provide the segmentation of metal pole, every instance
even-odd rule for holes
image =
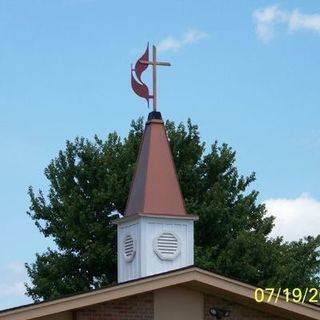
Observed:
[[[153,44],[153,111],[156,111],[157,109],[157,76],[156,72],[157,67],[156,52],[156,48]]]

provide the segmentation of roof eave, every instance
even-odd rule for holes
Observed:
[[[268,312],[290,318],[292,315],[296,319],[320,319],[320,308],[316,306],[308,304],[298,304],[287,302],[284,297],[279,297],[278,304],[268,303],[256,303],[254,299],[254,291],[256,287],[213,273],[204,270],[197,267],[191,266],[191,267],[152,276],[124,283],[111,287],[60,299],[27,306],[11,310],[3,311],[0,315],[0,320],[25,320],[80,308],[113,300],[157,290],[163,288],[177,285],[181,285],[196,289],[200,289],[213,294],[219,294],[229,298],[233,298],[235,302],[247,304],[255,308],[261,309]]]

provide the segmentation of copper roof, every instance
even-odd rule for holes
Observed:
[[[182,216],[186,214],[183,197],[181,192],[175,167],[164,125],[159,112],[151,112],[147,121],[144,134],[138,157],[136,171],[133,179],[125,213],[126,216],[137,214],[166,215],[173,216]]]

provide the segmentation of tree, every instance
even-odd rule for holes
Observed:
[[[95,137],[93,142],[79,137],[73,142],[68,141],[65,148],[49,165],[44,171],[50,187],[46,197],[41,190],[36,194],[30,186],[29,191],[31,203],[28,213],[44,236],[53,238],[57,246],[57,250],[49,250],[43,254],[37,254],[35,262],[26,266],[33,285],[27,287],[27,294],[36,301],[60,297],[67,294],[85,291],[112,283],[116,281],[116,229],[111,223],[118,213],[123,214],[134,170],[139,147],[143,133],[143,120],[132,121],[132,127],[127,137],[122,140],[115,132],[108,135],[105,141]],[[215,142],[207,152],[204,144],[200,139],[198,127],[189,120],[187,125],[167,121],[166,126],[183,194],[188,212],[198,214],[201,219],[196,224],[195,234],[196,252],[196,264],[201,267],[257,285],[289,287],[318,286],[320,282],[318,276],[320,269],[319,255],[320,237],[310,237],[291,243],[284,242],[280,237],[273,239],[269,237],[275,218],[266,216],[265,206],[257,202],[258,191],[248,191],[249,186],[255,179],[254,173],[246,177],[240,175],[235,165],[236,154],[228,145]]]

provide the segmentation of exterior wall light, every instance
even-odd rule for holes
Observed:
[[[230,311],[215,307],[211,307],[209,310],[209,314],[216,317],[216,319],[222,319],[229,316],[230,315]]]

